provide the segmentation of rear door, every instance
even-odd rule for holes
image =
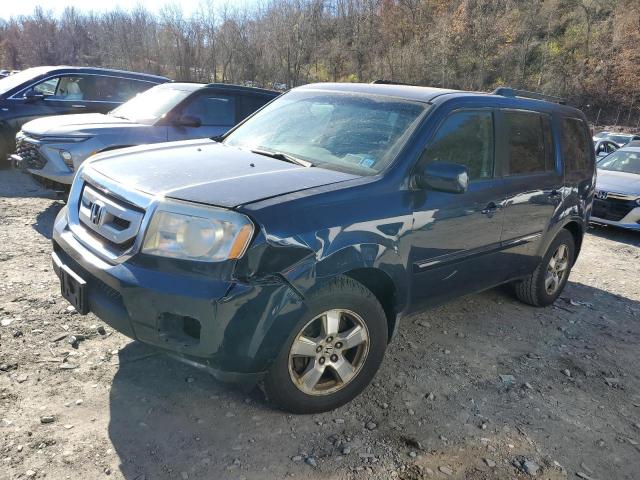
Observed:
[[[214,137],[224,134],[237,123],[239,115],[239,104],[238,95],[233,93],[210,91],[205,90],[190,98],[172,114],[175,119],[188,117],[199,120],[200,126],[187,126],[179,125],[179,121],[169,125],[168,137],[170,141],[197,138]]]
[[[509,276],[514,276],[527,271],[539,261],[535,256],[538,243],[562,200],[564,177],[561,165],[557,160],[552,115],[535,111],[503,109],[498,112],[498,126],[500,142],[499,149],[502,160],[505,196],[503,200],[504,208],[504,221],[501,240],[506,255],[503,260],[509,262],[514,268],[509,272]]]
[[[442,123],[426,148],[419,162],[443,162],[467,165],[470,180],[467,192],[460,194],[428,190],[418,190],[413,193],[412,208],[415,221],[408,240],[410,246],[409,263],[412,273],[412,304],[417,308],[442,302],[450,298],[491,286],[500,278],[500,269],[494,257],[499,250],[503,218],[500,204],[503,198],[502,180],[495,175],[494,114],[493,109],[465,109],[451,112]]]

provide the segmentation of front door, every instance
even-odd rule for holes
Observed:
[[[419,162],[446,162],[467,165],[470,181],[468,191],[460,194],[418,189],[413,194],[414,225],[410,235],[409,267],[412,273],[412,304],[416,308],[437,304],[464,293],[472,292],[493,285],[500,276],[500,269],[493,260],[499,250],[503,220],[502,207],[503,193],[502,180],[495,177],[494,116],[492,109],[477,110],[459,110],[452,113],[446,118],[425,150]]]

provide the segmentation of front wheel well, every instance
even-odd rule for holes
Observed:
[[[396,326],[397,316],[397,298],[395,285],[392,279],[383,271],[379,269],[369,267],[356,269],[345,273],[344,275],[349,277],[360,283],[373,293],[376,298],[380,303],[385,313],[388,326],[388,340],[390,341]]]
[[[574,221],[570,221],[570,222],[566,224],[563,228],[569,231],[573,237],[575,246],[574,264],[580,252],[582,244],[584,233],[582,227],[578,223]]]

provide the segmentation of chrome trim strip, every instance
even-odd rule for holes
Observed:
[[[634,201],[639,198],[640,198],[640,194],[634,196],[622,193],[612,192],[605,190],[600,189],[596,189],[596,192],[605,192],[608,196],[604,199],[597,198],[597,196],[594,198],[600,201],[606,201],[610,199],[613,199],[629,201]]]
[[[85,185],[79,205],[78,215],[82,224],[113,243],[122,244],[130,240],[137,235],[144,213],[134,210],[128,208],[124,205],[117,203],[93,189],[92,189],[89,184]],[[121,230],[115,227],[114,219],[122,219],[129,223],[129,226]]]
[[[535,241],[542,236],[542,231],[512,239],[507,241],[493,243],[489,245],[473,249],[457,251],[428,259],[422,261],[414,262],[413,267],[414,273],[418,273],[427,269],[441,266],[452,263],[455,263],[483,255],[497,252],[505,249]]]
[[[148,225],[157,205],[158,198],[147,195],[137,191],[127,190],[107,177],[90,168],[89,164],[82,164],[71,187],[67,203],[68,226],[73,238],[99,258],[113,264],[119,264],[124,262],[139,251]],[[118,251],[112,248],[107,242],[103,242],[91,234],[80,222],[79,214],[82,192],[87,185],[94,191],[108,195],[116,199],[140,209],[141,219],[132,245],[124,251]]]

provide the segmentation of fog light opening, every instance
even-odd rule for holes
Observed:
[[[174,345],[179,345],[187,347],[194,346],[198,344],[200,340],[201,326],[200,322],[196,319],[192,317],[174,314],[169,312],[164,312],[158,316],[158,334],[160,339],[167,343]]]

